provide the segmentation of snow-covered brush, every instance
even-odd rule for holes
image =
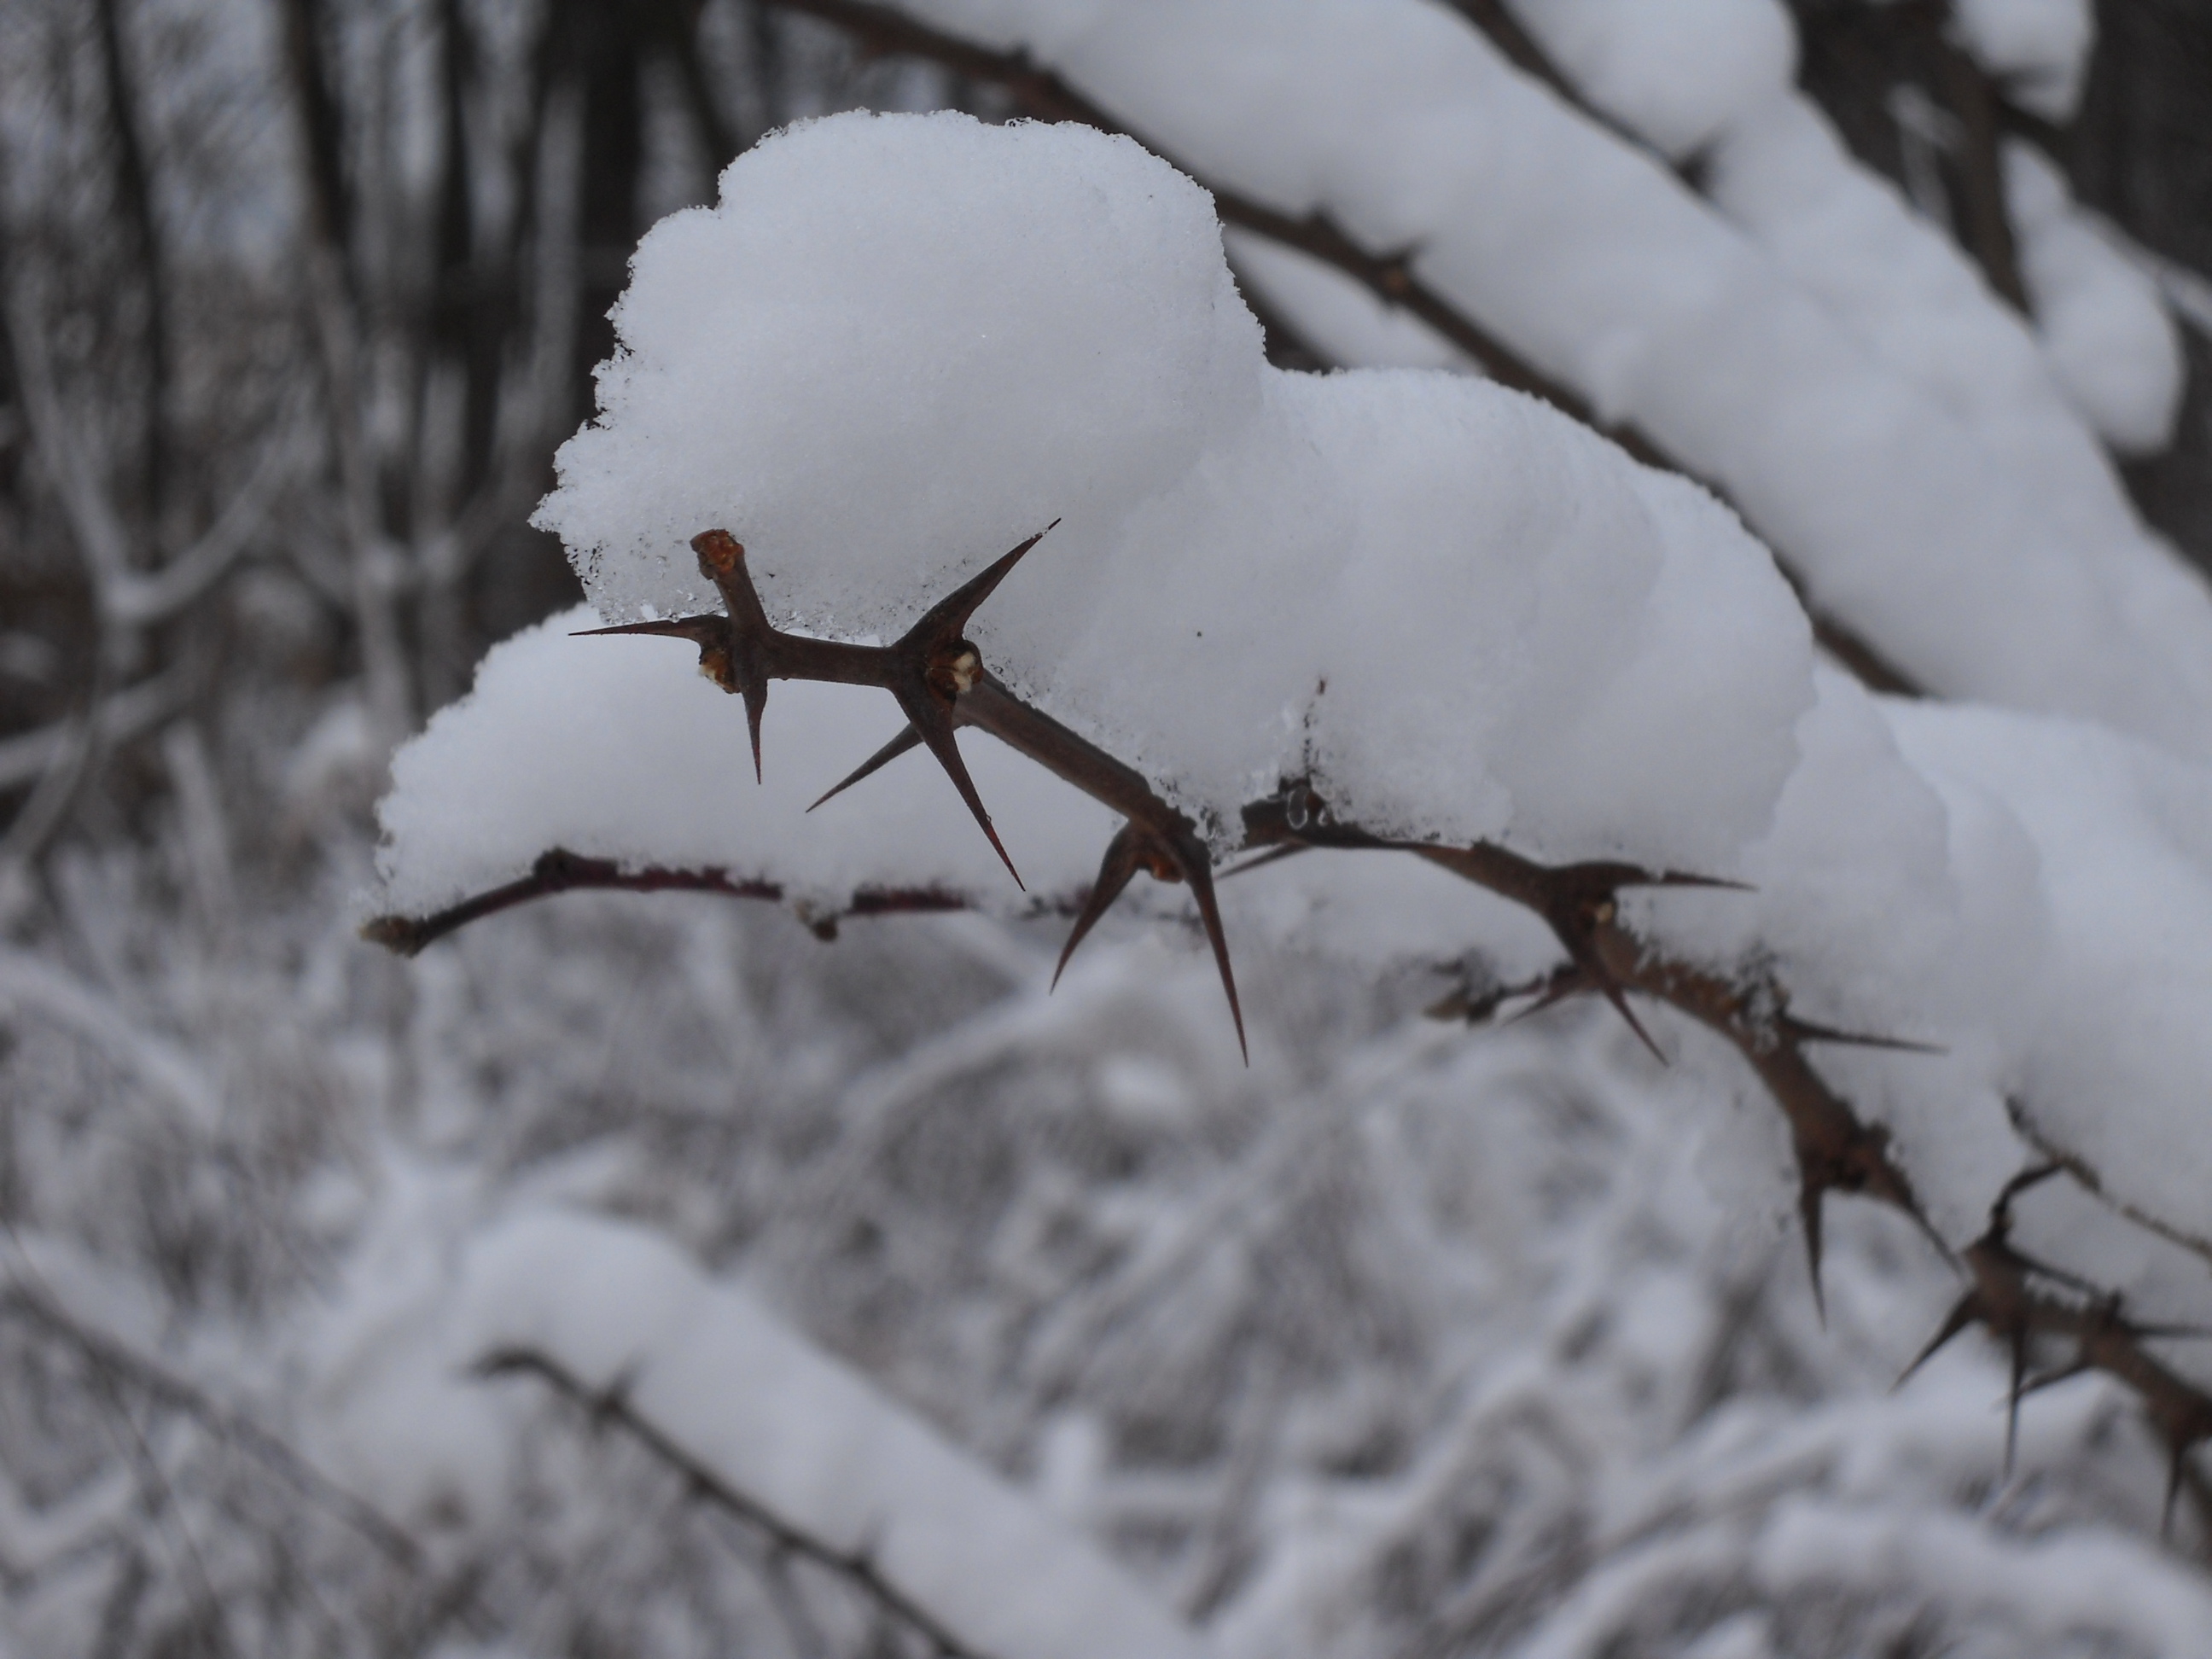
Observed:
[[[1998,710],[1886,701],[1816,662],[1805,616],[1765,552],[1725,507],[1523,395],[1432,373],[1290,375],[1267,368],[1204,193],[1130,142],[1073,127],[988,128],[963,118],[844,118],[805,125],[756,149],[726,173],[720,206],[676,215],[640,246],[596,422],[570,442],[539,521],[568,541],[596,611],[557,617],[493,652],[474,690],[395,759],[375,939],[407,952],[508,904],[580,886],[692,889],[788,902],[820,931],[842,915],[951,907],[1075,917],[1060,963],[1118,898],[1159,911],[1140,869],[1189,890],[1243,1037],[1227,941],[1243,932],[1375,965],[1466,965],[1540,1000],[1602,994],[1652,1050],[1737,1055],[1787,1120],[1815,1291],[1826,1195],[1856,1193],[1901,1212],[1972,1281],[1946,1331],[1979,1322],[2016,1352],[2015,1404],[2030,1349],[2120,1378],[2141,1396],[2180,1485],[2212,1422],[2208,1381],[2159,1347],[2202,1317],[2212,1237],[2212,1135],[2200,1089],[2211,1067],[2212,773],[2105,727]],[[893,811],[817,807],[914,747],[928,747],[955,787],[907,792]],[[696,645],[710,688],[663,651],[568,637],[572,630],[671,635]],[[744,701],[754,765],[742,769],[716,687]],[[778,757],[759,763],[767,682],[776,678]],[[890,689],[908,726],[884,747],[877,696]],[[2021,1170],[2057,1164],[2071,1179],[2021,1185]],[[1632,998],[1686,1017],[1650,1030]],[[957,726],[1000,739],[961,752]]]

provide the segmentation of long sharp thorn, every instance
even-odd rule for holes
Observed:
[[[1227,945],[1214,892],[1211,868],[1202,848],[1192,838],[1188,846],[1176,848],[1176,860],[1194,899],[1223,982],[1239,1042],[1240,1054],[1248,1067],[1249,1063],[1249,1048]]]
[[[1892,1393],[1901,1389],[1929,1360],[1979,1315],[1979,1303],[1977,1294],[1970,1291],[1955,1304],[1936,1334],[1905,1369],[1893,1385]]]
[[[1602,964],[1591,960],[1579,963],[1584,975],[1616,1010],[1646,1048],[1662,1066],[1669,1065],[1668,1058],[1631,1009],[1623,989],[1603,968]]]
[[[1057,962],[1050,988],[1054,988],[1079,945],[1127,887],[1140,866],[1136,848],[1138,833],[1133,824],[1125,823],[1109,842],[1097,878],[1075,921]]]
[[[1224,881],[1310,850],[1305,845],[1298,843],[1285,843],[1267,849],[1225,869],[1217,873],[1217,880]]]
[[[1021,559],[1060,521],[1057,518],[1043,530],[1027,538],[932,608],[907,634],[908,640],[956,636],[964,629],[967,621]]]
[[[2188,1448],[2186,1443],[2176,1443],[2170,1463],[2169,1477],[2162,1508],[2161,1526],[2161,1542],[2170,1541],[2173,1515],[2182,1483]]]
[[[767,696],[767,687],[764,681],[753,681],[741,687],[745,710],[751,754],[755,764],[757,786],[764,782],[762,763],[762,723]]]
[[[1641,872],[1621,880],[1616,884],[1622,887],[1685,887],[1749,892],[1758,890],[1752,884],[1732,879],[1671,872]]]
[[[921,740],[939,762],[992,845],[1022,890],[1027,890],[994,829],[957,748],[951,712],[927,687],[908,690],[893,689]]]
[[[901,732],[821,796],[805,810],[810,812],[877,771],[894,759],[921,744],[923,738],[910,722]]]
[[[1826,1329],[1825,1297],[1821,1275],[1822,1239],[1822,1206],[1823,1188],[1810,1178],[1801,1178],[1800,1207],[1812,1287],[1820,1323]]]
[[[1503,1023],[1509,1024],[1517,1024],[1576,995],[1583,994],[1591,988],[1587,975],[1578,968],[1571,967],[1567,971],[1553,976],[1551,981],[1538,988],[1522,988],[1513,994],[1525,994],[1528,989],[1537,988],[1540,994],[1527,1007],[1518,1010]]]
[[[2003,1476],[2008,1481],[2011,1478],[2015,1463],[2020,1409],[2027,1365],[2028,1331],[2024,1318],[2014,1322],[2011,1334],[2010,1379],[2008,1400],[2008,1420]]]
[[[569,637],[586,637],[623,635],[675,637],[695,641],[698,639],[702,623],[719,622],[718,618],[692,617],[688,617],[646,621],[571,631]]]
[[[1778,1024],[1783,1035],[1801,1041],[1855,1046],[1882,1050],[1941,1056],[1948,1051],[1938,1046],[1908,1040],[1851,1032],[1800,1019],[1793,1016],[1784,1016]]]

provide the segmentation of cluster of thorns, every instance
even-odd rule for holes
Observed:
[[[1224,875],[1315,848],[1398,851],[1419,857],[1530,910],[1549,927],[1566,960],[1538,982],[1450,999],[1437,1011],[1477,1022],[1526,997],[1516,1018],[1579,994],[1601,995],[1662,1065],[1666,1057],[1627,1001],[1631,991],[1670,1006],[1720,1035],[1742,1054],[1789,1121],[1799,1174],[1800,1212],[1816,1303],[1821,1299],[1822,1204],[1828,1192],[1857,1194],[1898,1208],[1971,1283],[1906,1377],[1967,1324],[1979,1324],[2008,1347],[2012,1360],[2005,1468],[2012,1468],[2020,1402],[2026,1395],[2091,1370],[2114,1375],[2136,1390],[2170,1456],[2166,1521],[2191,1470],[2187,1453],[2212,1435],[2212,1399],[2155,1359],[2146,1341],[2212,1334],[2133,1321],[2118,1297],[2023,1254],[2010,1241],[2014,1197],[2069,1166],[2043,1163],[2008,1183],[1993,1206],[1988,1231],[1954,1253],[1929,1223],[1881,1126],[1864,1124],[1808,1061],[1808,1046],[1838,1043],[1930,1054],[1924,1044],[1836,1030],[1795,1017],[1779,985],[1744,982],[1660,957],[1621,921],[1618,896],[1629,888],[1743,888],[1740,883],[1613,861],[1546,866],[1488,842],[1462,846],[1383,837],[1339,819],[1308,781],[1296,780],[1243,810],[1248,860]],[[1022,699],[988,671],[964,630],[974,614],[1051,526],[973,576],[888,646],[855,645],[784,632],[769,623],[738,542],[719,528],[693,538],[701,571],[720,592],[725,611],[589,630],[593,635],[649,635],[686,639],[698,648],[702,673],[744,702],[757,780],[769,681],[795,678],[886,689],[907,719],[900,732],[813,804],[816,808],[918,745],[936,757],[1018,886],[1020,879],[966,768],[954,735],[961,726],[983,730],[1122,816],[1060,956],[1054,983],[1086,935],[1139,872],[1188,886],[1249,1061],[1239,1000],[1215,891],[1212,859],[1193,820],[1165,801],[1140,774]],[[478,915],[526,898],[579,886],[688,887],[771,898],[781,890],[766,883],[733,884],[717,872],[628,872],[553,851],[528,879],[426,918],[383,917],[367,936],[407,954]],[[2039,1339],[2059,1345],[2066,1357],[2033,1376],[2028,1362]],[[958,902],[922,895],[900,908],[945,908]],[[2212,1529],[2212,1504],[2200,1482],[2192,1488]]]

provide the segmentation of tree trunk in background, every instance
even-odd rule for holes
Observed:
[[[1975,161],[1988,155],[2000,94],[1946,38],[1945,6],[1930,0],[1871,6],[1862,0],[1790,0],[1801,37],[1800,86],[1822,106],[1857,160],[1898,183],[1915,205],[1973,256],[1996,289],[2018,304],[2021,296],[1990,173]],[[2148,249],[2202,274],[2212,274],[2212,0],[2097,0],[2097,40],[2075,120],[2064,130],[2009,114],[2066,162],[2078,198]],[[2160,455],[2119,467],[2140,513],[2201,567],[2212,571],[2212,338],[2185,321],[2182,331],[2189,370],[2185,400],[2171,446]]]
[[[642,80],[645,8],[568,0],[556,27],[564,27],[582,95],[582,150],[579,227],[581,288],[574,361],[580,374],[575,390],[575,418],[580,423],[593,413],[590,369],[613,354],[616,333],[607,314],[626,285],[629,258],[644,228],[639,224],[640,173],[644,158]]]
[[[2070,137],[2069,169],[2076,195],[2151,251],[2212,281],[2212,3],[2205,0],[2100,0],[2097,9],[2098,45]],[[2123,468],[2144,516],[2203,564],[2212,568],[2212,337],[2202,324],[2182,328],[2189,368],[2187,389],[2172,444],[2165,453]]]

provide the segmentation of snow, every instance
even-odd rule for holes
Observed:
[[[1252,233],[1224,226],[1224,240],[1238,278],[1258,290],[1261,300],[1294,324],[1300,337],[1334,366],[1436,368],[1480,374],[1480,366],[1409,313],[1389,306],[1364,284],[1330,264]]]
[[[2025,1027],[2019,1081],[2031,1116],[2045,1135],[2104,1173],[2113,1190],[2200,1238],[2212,1237],[2212,1200],[2201,1173],[2212,1164],[2212,1115],[2204,1111],[2203,1079],[2212,1073],[2212,977],[2202,944],[2212,925],[2212,775],[2091,727],[1980,710],[1935,711],[1897,705],[1889,710],[1892,725],[1915,764],[2002,802],[2033,851],[2033,915],[2014,919],[2016,950],[2033,926],[2048,929],[2041,984],[2015,987],[1973,963],[1992,1011],[2017,995],[2014,1020]],[[2017,883],[2030,872],[2018,854],[1979,876],[1992,885]],[[2011,908],[1992,893],[1990,909]]]
[[[1714,140],[1747,108],[1768,100],[1794,82],[1797,40],[1789,12],[1775,0],[1508,0],[1509,8],[1581,97],[1675,161],[1686,160]]]
[[[978,615],[971,630],[995,673],[1136,767],[1218,833],[1231,833],[1242,804],[1310,769],[1324,793],[1379,830],[1470,838],[1506,835],[1557,856],[1597,856],[1635,842],[1659,863],[1720,866],[1763,824],[1793,757],[1787,722],[1810,696],[1806,629],[1762,549],[1696,490],[1644,475],[1602,440],[1534,400],[1456,376],[1365,373],[1316,379],[1268,369],[1202,195],[1135,145],[1079,127],[992,129],[957,116],[838,118],[789,132],[732,165],[720,209],[677,216],[646,238],[617,318],[628,349],[603,376],[604,415],[562,450],[562,483],[537,521],[563,534],[602,615],[669,614],[704,602],[675,563],[691,533],[721,525],[747,544],[771,614],[854,633],[895,631],[967,570],[1057,517],[1059,525]]]
[[[1532,916],[1415,857],[1314,851],[1221,882],[1253,1043],[1243,1067],[1184,890],[1140,881],[1048,995],[1066,918],[1114,818],[977,732],[961,738],[1030,890],[1017,890],[926,756],[805,811],[899,720],[881,692],[779,683],[755,784],[740,711],[666,641],[568,637],[605,618],[706,604],[683,541],[708,514],[743,529],[775,613],[840,637],[882,638],[1015,538],[1066,514],[977,620],[991,665],[1102,743],[1140,759],[1231,855],[1238,802],[1301,770],[1370,823],[1733,873],[1750,889],[1643,892],[1623,908],[1655,948],[1784,994],[1806,1018],[1941,1045],[1932,1054],[1812,1044],[1810,1060],[1891,1144],[1944,1239],[1974,1238],[2001,1184],[2051,1147],[2094,1170],[2017,1195],[2012,1238],[2132,1318],[2205,1324],[2212,780],[2190,743],[2203,594],[2130,520],[2096,443],[2154,442],[2172,398],[2166,325],[2049,175],[2014,168],[2033,326],[1850,159],[1790,87],[1779,6],[1565,0],[1521,10],[1611,118],[1692,167],[1705,200],[1476,52],[1479,84],[1401,54],[1464,52],[1449,7],[950,0],[935,9],[1135,91],[1166,77],[1221,155],[1388,241],[1472,311],[1516,258],[1506,319],[1612,407],[1729,463],[1732,493],[1827,551],[1814,586],[1941,684],[2031,705],[1895,703],[1814,663],[1802,618],[1729,508],[1502,391],[1420,372],[1285,377],[1262,366],[1200,192],[1127,146],[1036,128],[843,122],[786,136],[642,255],[605,424],[578,441],[556,511],[597,526],[596,600],[494,649],[470,695],[396,757],[379,905],[421,911],[522,874],[545,848],[771,880],[805,919],[881,884],[933,888],[982,912],[849,926],[830,950],[758,904],[587,895],[505,914],[406,963],[364,948],[332,911],[368,860],[348,810],[389,747],[352,687],[292,682],[325,561],[257,565],[299,615],[246,650],[163,740],[175,802],[99,788],[10,915],[0,998],[0,1650],[404,1649],[465,1659],[604,1650],[822,1653],[882,1644],[867,1592],[775,1553],[667,1468],[670,1449],[875,1571],[983,1652],[1350,1656],[1468,1650],[1751,1658],[1802,1650],[2197,1653],[2212,1613],[2202,1571],[2159,1540],[2166,1454],[2126,1382],[2093,1373],[2034,1394],[2008,1468],[2003,1345],[1971,1331],[1892,1391],[1963,1280],[1895,1210],[1835,1197],[1815,1322],[1788,1127],[1731,1043],[1643,1003],[1664,1066],[1593,997],[1480,1031],[1413,1014],[1447,990],[1541,974],[1559,946]],[[1347,364],[1466,369],[1435,336],[1310,260],[1231,234],[1234,274]],[[662,1445],[482,1361],[520,1343],[638,1415]],[[402,52],[399,155],[433,158],[434,33]],[[2053,8],[1960,6],[1985,62],[2028,38]],[[434,591],[396,666],[442,685]],[[827,35],[798,31],[787,93],[816,100]],[[2160,1361],[2212,1378],[2212,1346],[2157,1338]]]
[[[671,552],[692,529],[725,524],[749,544],[770,611],[846,633],[888,631],[1041,519],[1065,515],[971,627],[995,672],[1149,776],[1231,850],[1242,804],[1309,775],[1343,817],[1382,832],[1741,876],[1755,891],[1644,893],[1629,913],[1662,946],[1729,973],[1771,971],[1802,1018],[1938,1045],[1940,1057],[1824,1048],[1821,1065],[1894,1134],[1938,1229],[1964,1243],[2025,1154],[2005,1109],[2016,1096],[2049,1138],[2091,1158],[2116,1196],[2199,1237],[2212,1231],[2197,1172],[2212,1163],[2192,1081],[2212,1068],[2195,942],[2212,932],[2211,780],[2195,764],[2087,726],[1997,711],[1884,702],[1812,662],[1805,623],[1761,551],[1724,507],[1528,398],[1468,378],[1406,370],[1289,375],[1266,367],[1200,196],[1136,146],[1075,127],[994,129],[945,117],[835,118],[793,131],[732,167],[721,208],[678,216],[646,240],[619,315],[629,349],[605,376],[609,410],[568,446],[540,521],[563,532],[605,616],[698,604]],[[386,902],[420,909],[520,874],[544,848],[773,879],[801,904],[839,908],[860,886],[938,887],[1001,910],[1023,905],[942,778],[919,759],[808,816],[803,804],[877,745],[896,719],[880,693],[779,684],[768,709],[766,789],[746,777],[739,708],[691,673],[690,648],[654,639],[568,639],[579,612],[495,651],[472,693],[398,756],[384,812]],[[1376,963],[1485,958],[1510,974],[1553,959],[1540,928],[1413,861],[1309,855],[1233,885],[1231,929]],[[977,780],[1033,892],[1072,894],[1088,879],[1112,819],[1036,768],[971,735]],[[1862,219],[1893,206],[1828,170]],[[1109,291],[1092,292],[1104,223],[1116,226]],[[1775,112],[1820,157],[1832,143],[1788,107]],[[874,307],[875,323],[846,327],[823,295]],[[2014,603],[2043,612],[2053,598],[2016,574]],[[1767,185],[1736,181],[1741,211]]]
[[[2086,420],[2122,455],[2140,456],[2159,453],[2171,441],[2185,380],[2181,343],[2154,277],[2126,257],[2090,216],[2074,205],[2063,175],[2040,151],[2017,140],[2008,143],[2003,154],[2007,201],[2017,239],[2022,278],[2029,294],[2037,329],[2057,380]]]
[[[921,21],[1001,50],[1025,50],[1198,174],[1296,217],[1320,211],[1370,250],[1411,252],[1413,273],[1534,366],[1723,488],[1801,574],[1817,604],[1936,691],[2100,719],[2195,755],[2212,738],[2212,594],[2141,527],[2089,429],[2044,385],[2008,419],[2006,390],[2045,375],[2021,335],[1985,348],[1996,390],[1972,417],[1880,343],[1881,270],[1853,265],[1876,290],[1838,315],[1833,287],[1813,290],[1759,230],[1734,226],[1663,168],[1509,67],[1466,21],[1420,0],[1224,0],[1102,8],[979,0],[911,0]],[[1730,96],[1710,103],[1745,125],[1769,106]]]
[[[2003,84],[2005,96],[2046,120],[2063,125],[2072,118],[2079,97],[2096,30],[2093,0],[1954,0],[1950,22],[1959,41],[1991,76]]]

